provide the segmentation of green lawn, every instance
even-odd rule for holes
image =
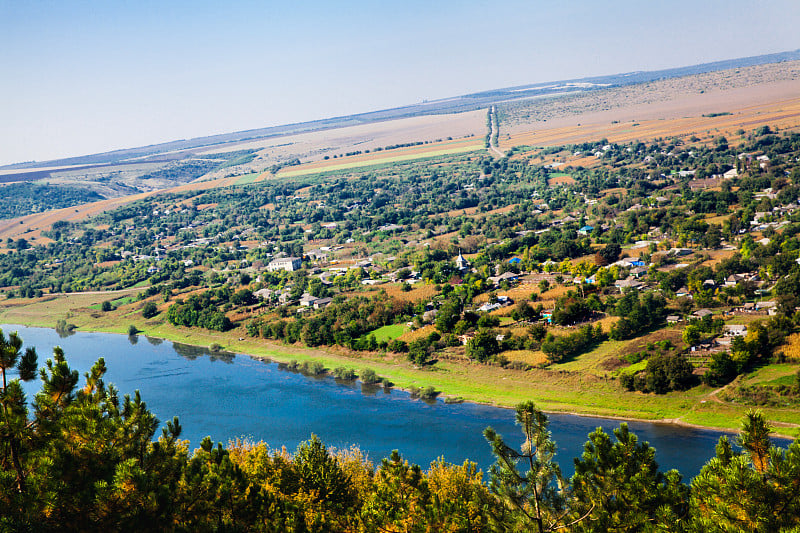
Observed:
[[[126,296],[111,301],[112,306],[117,307],[131,303],[137,301],[137,298],[132,296]],[[100,310],[102,307],[102,303],[98,303],[89,306],[90,309],[96,310]]]
[[[384,326],[370,333],[375,335],[375,337],[378,342],[387,341],[391,341],[397,338],[407,331],[407,327],[405,323],[397,324]]]

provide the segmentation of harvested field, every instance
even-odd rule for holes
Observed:
[[[793,361],[800,361],[800,333],[795,333],[786,338],[785,342],[781,349],[788,360]]]
[[[387,295],[391,298],[404,302],[410,302],[414,303],[423,300],[429,300],[434,297],[437,293],[435,285],[419,284],[420,283],[412,285],[412,289],[406,292],[402,290],[402,284],[388,284],[380,287],[387,293]]]
[[[532,122],[511,127],[509,136],[500,143],[503,150],[519,145],[548,146],[594,141],[604,138],[616,143],[651,140],[658,137],[674,137],[686,139],[694,135],[706,142],[722,134],[733,140],[740,138],[735,132],[741,128],[750,129],[765,125],[783,130],[800,128],[800,79],[726,90],[721,88],[701,94],[679,94],[669,99],[636,105],[608,104],[613,110],[577,115],[567,115],[541,123]],[[568,158],[567,163],[578,166],[597,158],[583,156],[578,158]],[[610,90],[606,97],[611,101],[619,95]],[[730,113],[726,115],[702,116],[722,111]],[[602,98],[602,93],[598,93],[594,98]]]
[[[508,351],[503,353],[504,357],[511,361],[518,361],[534,366],[546,365],[547,361],[547,357],[542,351],[522,350],[515,350],[513,351]]]
[[[398,339],[406,342],[410,342],[424,338],[428,337],[432,333],[436,331],[435,327],[432,325],[427,325],[423,327],[412,331],[408,331],[399,336]]]
[[[577,182],[571,176],[564,174],[559,175],[553,175],[553,177],[548,178],[548,185],[552,186],[561,185],[573,185]]]
[[[471,138],[454,141],[446,141],[419,146],[356,155],[340,158],[314,162],[285,168],[278,173],[278,177],[288,177],[332,171],[352,169],[362,167],[410,161],[420,159],[465,153],[481,150],[483,146],[482,141],[475,138]]]

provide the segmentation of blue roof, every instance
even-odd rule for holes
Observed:
[[[582,231],[592,231],[594,228],[591,226],[590,226],[587,225],[579,229]]]
[[[514,257],[507,262],[512,263],[519,263],[521,262],[520,258],[516,257]]]

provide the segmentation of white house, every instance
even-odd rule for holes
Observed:
[[[275,259],[268,264],[267,269],[270,271],[275,271],[282,270],[292,272],[299,269],[302,263],[302,259],[297,257],[284,257]]]

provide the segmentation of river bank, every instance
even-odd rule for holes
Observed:
[[[570,372],[535,369],[526,371],[506,369],[464,361],[442,360],[428,369],[416,368],[402,357],[380,353],[352,352],[336,348],[326,350],[279,344],[269,341],[247,337],[243,327],[222,333],[205,330],[173,327],[160,318],[145,320],[137,310],[121,310],[109,313],[98,313],[89,306],[110,298],[110,293],[99,294],[66,295],[58,298],[18,299],[0,302],[0,322],[54,328],[60,317],[75,325],[81,331],[127,334],[130,324],[138,328],[140,334],[204,348],[216,344],[229,351],[283,363],[319,361],[330,370],[339,367],[352,368],[358,373],[368,368],[403,389],[433,387],[444,396],[480,404],[510,408],[523,401],[532,400],[546,412],[598,417],[624,421],[642,421],[716,430],[737,430],[748,407],[724,403],[715,399],[711,387],[700,386],[688,391],[657,395],[623,391],[615,379]],[[770,420],[780,428],[783,437],[794,438],[800,433],[800,415],[794,410],[769,408],[762,409]]]

